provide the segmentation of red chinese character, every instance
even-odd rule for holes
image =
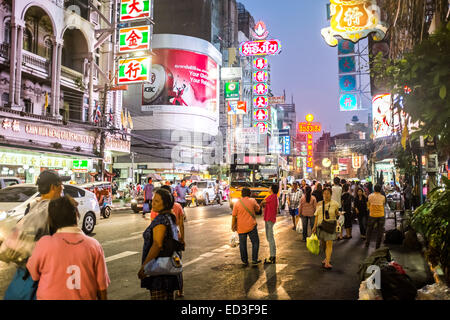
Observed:
[[[126,41],[129,41],[129,46],[133,47],[133,46],[138,46],[137,41],[143,38],[141,37],[140,37],[136,34],[135,30],[133,30],[130,35],[126,38]]]
[[[15,120],[14,120],[12,124],[12,130],[15,132],[19,132],[20,130],[20,125],[19,121]]]
[[[2,123],[3,130],[4,128],[5,130],[12,127],[10,126],[12,125],[10,120],[8,119],[4,119]]]
[[[129,79],[133,79],[137,78],[137,73],[140,69],[140,65],[137,61],[136,63],[130,63],[126,72],[124,73],[127,74]]]
[[[138,6],[139,2],[138,4],[137,0],[133,0],[133,1],[129,6],[130,10],[129,13],[130,15],[133,11],[137,11],[135,12],[139,13],[143,11],[139,9]]]

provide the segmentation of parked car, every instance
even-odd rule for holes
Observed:
[[[35,199],[40,196],[37,186],[33,184],[19,184],[0,189],[0,222],[8,217],[14,217],[20,220],[23,216],[29,204]],[[78,210],[80,214],[79,224],[85,234],[89,234],[93,232],[95,226],[100,218],[100,209],[95,194],[89,191],[74,185],[64,185],[63,193],[72,197],[78,202]]]
[[[208,205],[214,201],[217,201],[216,186],[216,182],[211,180],[206,180],[208,181],[198,181],[194,183],[197,185],[198,190],[196,194],[196,196],[197,202],[206,205]],[[219,188],[219,195],[222,199],[223,195],[223,191]],[[188,188],[192,189],[193,184],[191,184]]]
[[[22,183],[21,179],[13,177],[0,177],[0,189],[6,188],[6,187]]]
[[[138,213],[142,211],[143,211],[144,197],[143,189],[145,188],[145,183],[140,193],[134,196],[132,200],[131,201],[131,208],[134,213]],[[153,181],[153,183],[154,189],[159,188],[163,185],[162,184],[160,181]]]
[[[104,181],[102,182],[95,182],[79,185],[79,187],[87,190],[94,193],[96,197],[101,211],[101,215],[105,218],[109,218],[111,214],[112,208],[112,186],[111,182]]]

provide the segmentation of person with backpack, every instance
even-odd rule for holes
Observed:
[[[165,248],[171,248],[170,243],[171,237],[178,242],[179,241],[176,223],[176,218],[172,211],[174,204],[174,197],[167,190],[160,188],[155,191],[152,203],[153,210],[159,213],[143,234],[144,241],[142,259],[142,265],[138,273],[138,277],[141,281],[141,288],[145,288],[150,291],[151,300],[174,300],[174,292],[177,290],[182,290],[181,276],[171,275],[147,276],[145,272],[146,265],[151,261],[160,257],[160,254],[169,255],[174,254],[169,252],[161,252]]]
[[[262,201],[261,206],[264,207],[264,218],[265,224],[266,238],[269,244],[270,252],[270,257],[264,260],[264,264],[276,264],[276,247],[273,230],[274,226],[276,222],[276,218],[278,211],[278,199],[277,195],[279,190],[279,185],[273,184],[270,190],[270,194],[267,198]]]
[[[96,239],[86,236],[78,226],[79,213],[73,201],[68,196],[49,201],[48,210],[49,226],[51,230],[57,230],[49,235],[42,237],[37,243],[32,255],[27,262],[27,267],[34,281],[39,281],[36,297],[40,300],[107,300],[107,288],[110,283],[104,253],[101,245]]]
[[[259,246],[259,238],[255,212],[260,211],[260,207],[254,198],[250,198],[251,194],[251,190],[246,187],[242,189],[242,198],[234,204],[232,215],[232,231],[239,233],[239,242],[241,259],[244,266],[248,266],[247,237],[249,237],[252,244],[252,266],[255,266],[262,262],[258,260]]]
[[[300,201],[299,210],[299,215],[302,220],[303,232],[303,242],[306,242],[308,235],[308,223],[309,221],[310,228],[313,229],[315,220],[314,214],[316,210],[317,204],[316,198],[312,194],[312,189],[308,184],[305,188],[305,193],[302,197]]]
[[[384,231],[385,219],[385,209],[386,199],[381,193],[382,187],[378,183],[374,188],[374,193],[370,194],[368,198],[368,203],[370,215],[369,215],[366,234],[366,240],[365,247],[368,248],[370,244],[372,232],[376,224],[377,228],[376,230],[377,234],[376,249],[380,247]]]

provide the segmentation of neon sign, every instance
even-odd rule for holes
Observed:
[[[268,78],[268,72],[266,71],[255,71],[253,74],[253,78],[254,82],[267,82]]]
[[[280,53],[281,49],[281,44],[279,40],[259,40],[255,41],[249,41],[241,43],[240,48],[239,46],[239,51],[242,56],[248,56],[271,55],[275,55]]]
[[[380,41],[386,36],[387,28],[380,21],[380,10],[377,4],[376,0],[330,0],[330,10],[331,18],[330,27],[321,30],[321,34],[328,45],[333,46],[338,45],[337,35],[343,39],[349,40],[355,43],[371,34],[375,41]]]
[[[253,86],[254,94],[259,95],[266,95],[268,92],[268,85],[265,83],[258,83]]]
[[[254,58],[253,61],[253,67],[256,69],[260,70],[264,70],[268,68],[268,62],[267,58],[259,57],[261,58]]]
[[[254,116],[254,120],[259,121],[267,121],[269,117],[269,113],[268,109],[256,109],[253,114]]]
[[[266,122],[258,122],[254,124],[254,127],[260,128],[259,129],[260,134],[264,134],[268,132],[268,123]]]
[[[151,35],[150,30],[150,26],[140,26],[142,27],[123,28],[119,30],[119,52],[129,52],[143,50],[150,50],[150,41]]]
[[[265,108],[269,105],[268,104],[269,101],[267,96],[258,96],[253,99],[253,106],[257,108]]]

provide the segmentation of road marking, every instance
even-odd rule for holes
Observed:
[[[108,256],[105,260],[106,262],[110,262],[119,259],[129,256],[133,255],[138,254],[138,252],[126,251],[109,257]]]
[[[183,268],[184,267],[190,266],[189,265],[194,263],[198,261],[204,259],[200,257],[198,258],[197,258],[188,262],[183,264]]]
[[[204,254],[203,254],[199,257],[204,258],[208,258],[215,255],[217,253],[209,252]]]
[[[135,235],[144,233],[142,232],[144,231],[140,231],[136,232],[130,233],[130,235]]]
[[[228,249],[225,248],[218,248],[212,251],[212,252],[216,253],[220,253]]]
[[[102,246],[113,244],[114,244],[127,241],[134,240],[142,238],[142,236],[140,233],[139,235],[135,235],[130,237],[118,239],[107,241],[106,241],[102,243],[101,242]]]
[[[286,292],[283,287],[282,284],[276,288],[275,292],[270,292],[267,294],[259,290],[259,288],[266,284],[271,279],[284,269],[288,264],[276,264],[274,265],[270,265],[264,268],[264,271],[257,281],[253,285],[250,289],[247,295],[248,298],[258,300],[269,296],[269,294],[273,295],[275,294],[279,300],[290,300],[291,298]]]

